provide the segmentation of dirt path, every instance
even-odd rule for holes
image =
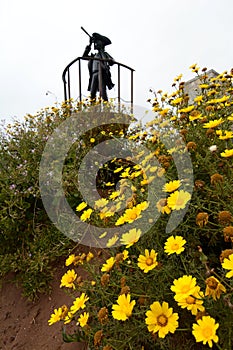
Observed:
[[[22,296],[22,289],[17,287],[8,279],[4,281],[0,290],[0,350],[83,350],[85,349],[83,345],[75,343],[64,343],[61,334],[61,325],[60,323],[49,326],[47,321],[54,309],[66,303],[70,304],[70,299],[59,287],[61,277],[65,271],[62,262],[55,275],[52,285],[52,292],[50,296],[46,295],[42,295],[36,302],[32,303]]]

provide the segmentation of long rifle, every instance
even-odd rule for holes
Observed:
[[[90,37],[88,38],[92,38],[92,37],[81,25],[81,29]]]

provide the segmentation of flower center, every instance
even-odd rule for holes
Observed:
[[[196,300],[196,299],[191,296],[188,296],[186,299],[186,303],[189,304],[195,304]]]
[[[182,197],[180,196],[178,196],[176,203],[176,205],[183,205],[184,203],[184,201]]]
[[[179,244],[177,243],[173,243],[171,247],[172,250],[178,250],[179,246]]]
[[[67,282],[70,283],[68,284],[73,283],[73,277],[71,276],[69,278],[68,276]]]
[[[132,213],[130,219],[134,219],[133,220],[137,218],[137,214],[136,213]]]
[[[207,326],[207,328],[206,326],[203,330],[203,334],[205,338],[208,338],[212,336],[212,328],[211,328]]]
[[[153,263],[153,259],[150,257],[146,259],[146,265],[151,266]]]
[[[159,326],[164,327],[166,326],[168,322],[168,318],[163,314],[161,316],[160,314],[157,318],[157,322]]]
[[[207,282],[209,288],[214,290],[217,289],[218,283],[217,281],[213,280],[209,280],[208,283]]]

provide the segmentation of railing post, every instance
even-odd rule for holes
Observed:
[[[118,64],[118,103],[120,107],[120,97],[121,99],[120,95],[121,91],[120,93],[120,64]]]
[[[133,113],[133,70],[131,70],[131,113]]]
[[[79,70],[79,97],[80,103],[82,101],[82,97],[81,84],[81,60],[80,59],[78,60],[79,64],[79,68],[78,66]]]
[[[68,68],[68,97],[69,101],[71,97],[70,88],[70,71]]]

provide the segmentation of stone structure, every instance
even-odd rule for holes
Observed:
[[[184,88],[184,92],[188,94],[189,96],[189,102],[190,104],[193,103],[195,97],[202,94],[200,87],[198,86],[204,82],[199,78],[201,77],[196,77],[186,82],[185,83]],[[213,78],[218,76],[220,74],[215,71],[215,70],[212,69],[207,71],[201,76],[206,75],[209,77],[207,78]]]

